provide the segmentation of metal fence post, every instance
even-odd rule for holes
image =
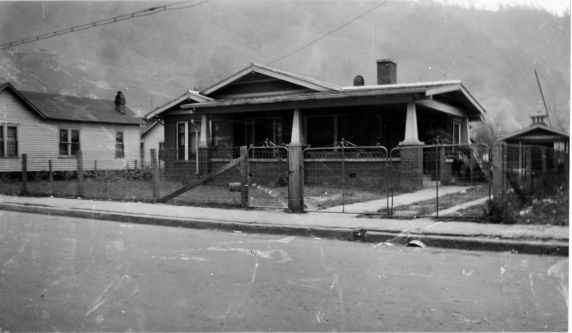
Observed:
[[[248,208],[249,204],[249,196],[248,198],[249,192],[249,179],[248,181],[249,175],[248,154],[248,150],[247,146],[240,146],[240,157],[241,185],[241,189],[240,187],[241,195],[241,206],[244,208]]]
[[[435,165],[436,185],[436,215],[438,218],[439,214],[439,184],[441,176],[440,171],[440,161],[441,157],[440,150],[442,148],[437,145],[435,148]]]
[[[150,149],[150,153],[152,170],[152,191],[153,201],[154,201],[160,198],[159,179],[159,172],[157,160],[156,149]]]
[[[28,189],[27,182],[28,184],[27,173],[27,154],[22,154],[22,163],[21,182],[21,194],[26,195],[24,194],[28,194]]]
[[[84,180],[83,165],[83,161],[82,152],[78,151],[76,156],[77,162],[77,179],[78,183],[77,194],[78,197],[83,197],[84,195]]]

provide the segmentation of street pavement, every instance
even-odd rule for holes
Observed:
[[[494,252],[392,246],[388,243],[350,242],[320,238],[190,229],[4,211],[0,213],[0,331],[366,331],[566,331],[568,327],[568,257]]]
[[[487,224],[462,221],[437,220],[429,218],[409,219],[392,219],[373,216],[363,217],[353,214],[325,213],[315,212],[300,214],[294,214],[276,210],[234,209],[225,209],[130,202],[122,202],[53,198],[46,198],[0,195],[0,210],[26,212],[87,218],[113,220],[123,222],[176,226],[200,229],[211,229],[302,236],[314,236],[337,239],[356,240],[379,243],[406,244],[413,240],[418,240],[431,247],[455,248],[473,250],[510,251],[521,253],[534,253],[568,255],[569,233],[568,226]]]

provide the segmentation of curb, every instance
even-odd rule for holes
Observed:
[[[266,234],[278,234],[294,236],[315,237],[351,241],[360,241],[374,243],[380,243],[389,242],[404,245],[413,240],[419,240],[429,247],[504,252],[508,251],[518,253],[568,256],[568,242],[549,240],[545,241],[533,240],[515,240],[494,238],[428,234],[404,233],[391,231],[374,231],[340,228],[311,227],[288,225],[270,225],[266,224],[199,219],[186,219],[152,216],[132,215],[134,214],[56,208],[40,205],[14,204],[0,203],[0,210],[29,213],[90,219],[97,219],[140,224],[228,231],[239,231]]]

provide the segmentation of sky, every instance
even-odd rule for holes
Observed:
[[[542,9],[554,15],[559,16],[570,14],[570,0],[437,0],[437,2],[450,5],[457,5],[466,8],[472,8],[484,10],[497,11],[505,7],[530,7],[536,9]]]

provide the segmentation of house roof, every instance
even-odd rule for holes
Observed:
[[[251,73],[258,73],[297,85],[317,91],[338,91],[339,87],[313,79],[283,71],[261,65],[260,64],[252,63],[252,64],[240,71],[205,89],[200,93],[203,95],[210,95],[219,90]]]
[[[505,136],[500,138],[501,141],[542,141],[564,139],[569,140],[569,134],[552,128],[542,123],[535,123],[528,127],[509,134]],[[539,135],[539,133],[544,133],[544,135]]]
[[[434,98],[440,102],[450,103],[454,106],[460,106],[468,111],[468,115],[471,120],[481,120],[486,111],[469,92],[459,80],[440,81],[362,86],[341,87],[253,63],[244,69],[199,92],[194,92],[192,103],[184,103],[189,96],[186,94],[147,114],[146,119],[154,117],[176,106],[182,109],[201,109],[205,112],[214,112],[207,109],[217,108],[236,107],[245,108],[254,107],[261,108],[266,104],[274,104],[274,106],[287,108],[295,103],[304,107],[310,106],[313,100],[331,102],[347,98],[353,102],[362,97],[371,101],[386,96],[398,96],[417,100]],[[252,91],[230,94],[222,90],[241,84],[252,82],[256,82],[257,78],[250,76],[250,82],[245,77],[254,73],[262,75],[305,89],[289,89],[287,93],[280,93],[280,89],[272,91],[265,90],[260,92]],[[221,98],[215,98],[218,94]]]
[[[46,119],[80,122],[121,124],[130,125],[140,125],[142,120],[136,116],[134,112],[126,107],[125,114],[120,113],[115,110],[114,101],[81,97],[35,92],[30,92],[22,91],[21,95],[43,114]]]
[[[395,95],[420,95],[428,97],[428,98],[439,95],[452,99],[461,104],[473,115],[471,118],[478,119],[484,115],[486,111],[467,90],[459,80],[452,81],[440,81],[415,83],[360,86],[342,87],[335,90],[330,90],[308,94],[304,93],[285,95],[262,96],[238,99],[232,99],[212,100],[208,102],[197,103],[188,105],[181,105],[182,108],[207,108],[246,105],[298,102],[316,100],[341,99],[359,97],[368,97]]]
[[[212,98],[202,95],[198,91],[188,90],[182,95],[177,98],[170,101],[150,112],[145,115],[145,119],[150,119],[175,106],[187,101],[192,103],[197,102],[209,102],[213,100]]]
[[[5,82],[0,84],[0,92],[6,90],[10,91],[22,101],[24,105],[31,109],[34,113],[42,119],[47,119],[46,115],[40,110],[9,82]]]
[[[155,128],[159,125],[163,125],[158,121],[160,120],[155,120],[143,128],[141,136],[144,137],[149,133]]]

